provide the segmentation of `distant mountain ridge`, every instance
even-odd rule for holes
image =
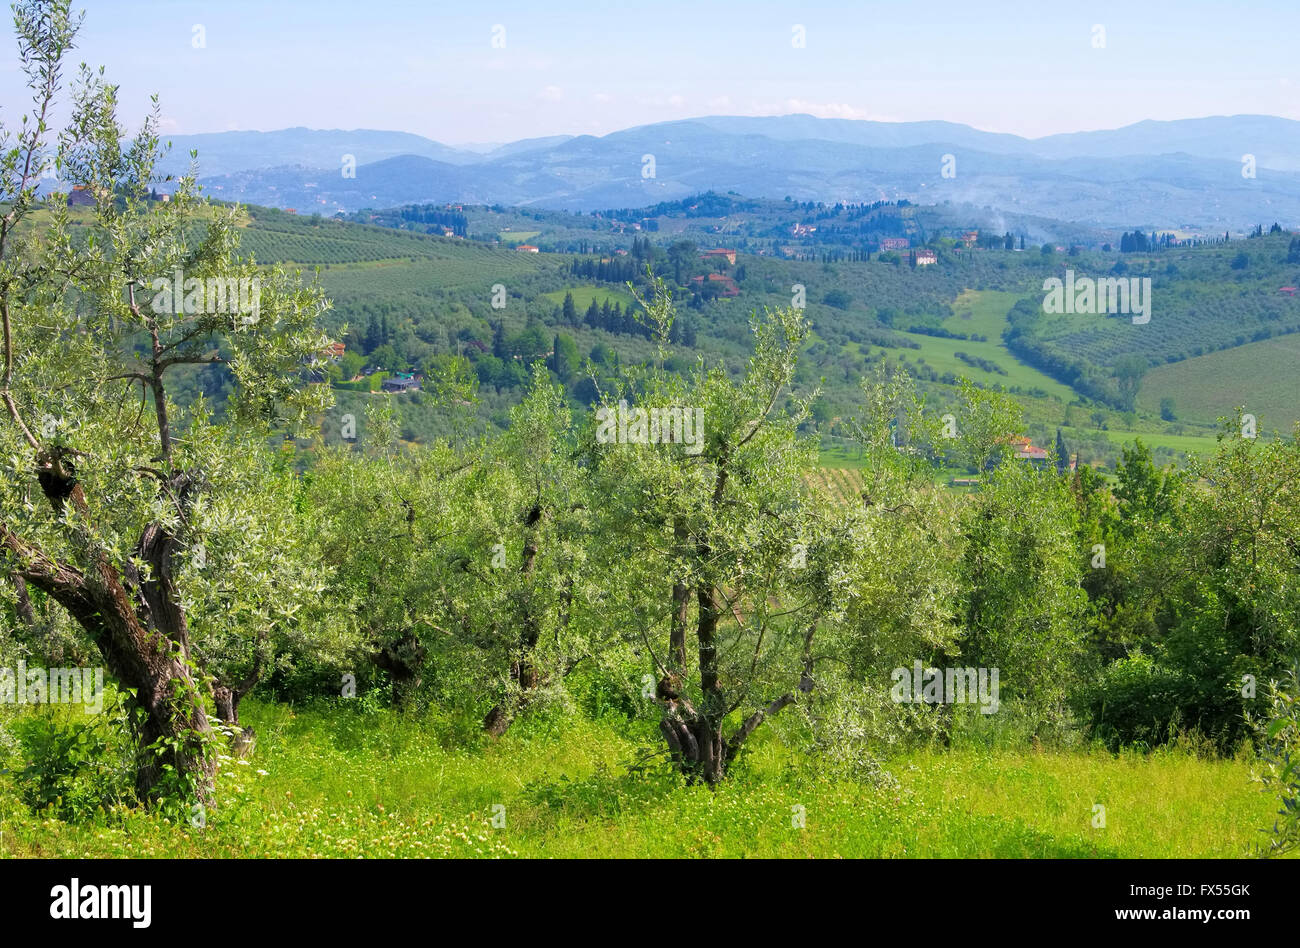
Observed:
[[[905,198],[927,203],[951,200],[1110,227],[1241,229],[1269,220],[1300,224],[1300,121],[1252,115],[1137,123],[1120,129],[1072,133],[1029,139],[948,122],[887,123],[793,115],[772,117],[713,116],[634,127],[602,136],[551,136],[492,147],[456,148],[403,132],[292,129],[174,137],[167,171],[185,170],[190,148],[198,148],[200,178],[214,197],[327,214],[421,202],[495,203],[577,210],[642,206],[707,190],[733,190],[750,196],[852,202]],[[1244,155],[1254,156],[1256,178],[1242,177]],[[942,175],[943,156],[952,154],[955,176]],[[345,155],[355,160],[355,177],[349,177]]]
[[[564,135],[522,140],[502,145],[456,148],[412,133],[374,130],[319,130],[297,127],[270,132],[234,131],[169,137],[173,150],[163,166],[170,173],[183,173],[188,170],[191,150],[199,151],[201,177],[208,177],[259,169],[297,165],[314,169],[342,169],[345,156],[350,156],[360,165],[404,155],[414,155],[453,164],[470,164],[502,156],[561,144],[573,137]]]
[[[812,138],[878,147],[900,147],[945,142],[990,153],[1028,155],[1046,158],[1153,156],[1184,153],[1199,158],[1239,161],[1243,154],[1253,154],[1259,167],[1288,171],[1300,171],[1300,121],[1264,115],[1221,116],[1167,121],[1146,120],[1116,129],[1063,133],[1032,139],[1005,133],[985,132],[962,124],[940,121],[893,123],[840,119],[820,119],[806,114],[766,118],[723,116],[694,119],[720,131],[755,133],[777,138]]]

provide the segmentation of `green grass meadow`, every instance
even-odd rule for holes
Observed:
[[[539,236],[542,231],[527,231],[519,230],[513,231],[508,230],[504,231],[500,231],[498,235],[500,240],[504,243],[509,244],[520,244],[525,243],[535,237]]]
[[[477,737],[473,728],[434,715],[421,719],[343,701],[304,710],[249,700],[244,716],[259,734],[255,752],[247,759],[221,761],[218,807],[197,826],[191,820],[117,806],[83,822],[65,822],[33,812],[19,798],[10,776],[0,775],[0,855],[7,857],[621,857],[725,858],[730,857],[1241,857],[1261,841],[1276,804],[1253,783],[1247,754],[1231,759],[1202,758],[1177,745],[1147,754],[1000,748],[972,740],[944,749],[920,749],[888,759],[884,778],[858,780],[813,773],[806,758],[764,733],[728,781],[716,790],[686,785],[646,749],[655,745],[628,737],[628,723],[543,713],[528,716],[496,744]]]
[[[580,313],[585,311],[590,305],[593,299],[602,307],[607,299],[612,304],[617,303],[624,307],[632,306],[634,301],[630,294],[622,290],[591,286],[574,286],[566,289],[540,294],[543,298],[556,305],[562,305],[566,294],[571,293],[576,307]]]

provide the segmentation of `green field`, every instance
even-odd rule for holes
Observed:
[[[1005,291],[981,291],[968,289],[962,292],[952,303],[954,315],[943,321],[942,328],[954,332],[985,335],[992,342],[999,340],[1002,332],[1006,327],[1006,314],[1020,297],[1020,293]]]
[[[1213,424],[1219,416],[1232,417],[1236,407],[1241,405],[1257,417],[1260,431],[1276,429],[1285,432],[1300,418],[1300,334],[1289,334],[1153,368],[1145,375],[1138,399],[1139,408],[1158,413],[1161,398],[1173,398],[1175,415],[1181,420]]]
[[[1153,432],[1106,430],[1107,437],[1116,445],[1131,445],[1134,441],[1139,439],[1150,448],[1163,447],[1189,454],[1207,454],[1214,451],[1217,441],[1213,436],[1179,435]]]
[[[984,385],[1020,386],[1025,389],[1040,389],[1067,402],[1077,398],[1077,392],[1038,370],[1019,362],[1002,344],[1001,334],[1006,325],[1005,314],[1021,295],[1013,292],[966,290],[952,303],[955,315],[944,321],[943,328],[953,332],[987,336],[988,342],[940,338],[914,333],[904,333],[907,338],[920,344],[920,350],[909,350],[905,353],[910,361],[920,357],[935,370],[965,377]],[[973,357],[994,363],[1006,371],[1004,375],[973,366],[956,357],[955,352],[963,352]],[[963,319],[963,313],[970,313],[970,318]]]
[[[950,372],[959,377],[965,377],[986,386],[1002,385],[1005,389],[1016,385],[1026,389],[1040,389],[1064,401],[1074,400],[1079,396],[1070,388],[1031,367],[1021,364],[999,344],[940,338],[905,332],[907,338],[920,344],[920,350],[902,350],[908,361],[924,359],[925,363],[941,373]],[[1007,375],[986,371],[981,367],[971,365],[957,357],[955,352],[961,352],[996,364],[1006,371]]]
[[[498,236],[503,243],[514,244],[524,243],[539,235],[542,231],[501,231]]]
[[[335,264],[321,271],[321,284],[329,294],[348,294],[357,298],[387,299],[409,291],[479,289],[486,299],[492,284],[513,276],[530,275],[538,270],[536,263],[526,258],[533,256],[514,252],[475,250],[476,256],[454,255],[432,259],[392,259],[361,263]]]
[[[0,857],[49,857],[575,857],[1241,857],[1260,841],[1277,805],[1253,784],[1248,759],[1201,759],[1177,748],[1142,754],[993,748],[966,741],[948,750],[914,750],[886,760],[884,778],[858,779],[817,774],[808,759],[765,733],[731,779],[716,790],[689,786],[654,761],[635,773],[628,766],[643,756],[643,747],[610,721],[542,715],[527,718],[496,744],[469,739],[447,719],[418,720],[345,702],[311,711],[249,700],[246,717],[259,733],[252,759],[222,762],[218,804],[202,829],[143,810],[114,809],[84,823],[65,822],[34,814],[19,800],[9,776],[0,776]],[[1092,827],[1097,804],[1105,807],[1105,828]]]
[[[574,286],[566,289],[545,293],[541,297],[557,305],[561,305],[567,293],[571,293],[576,307],[581,312],[588,308],[594,298],[601,307],[607,299],[612,304],[617,303],[624,307],[633,305],[634,301],[630,294],[622,290],[590,286]]]
[[[862,468],[866,465],[866,461],[861,451],[851,446],[823,443],[819,450],[819,467],[830,469],[855,470]]]

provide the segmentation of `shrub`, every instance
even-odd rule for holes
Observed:
[[[1264,770],[1259,779],[1265,788],[1275,793],[1282,804],[1269,834],[1268,847],[1261,849],[1261,855],[1280,855],[1300,847],[1300,665],[1296,665],[1284,683],[1274,682],[1270,689],[1270,719],[1256,723]]]
[[[44,708],[19,718],[15,723],[20,768],[14,774],[21,797],[33,810],[45,810],[63,820],[85,820],[101,807],[106,810],[116,804],[133,801],[134,756],[128,736],[124,712],[115,704],[96,715],[87,716],[81,709]]]
[[[1177,720],[1188,689],[1184,676],[1157,663],[1151,656],[1137,651],[1103,669],[1095,683],[1081,689],[1076,709],[1089,726],[1094,737],[1101,740],[1113,751],[1127,745],[1155,746],[1164,742],[1171,734],[1171,722]]]

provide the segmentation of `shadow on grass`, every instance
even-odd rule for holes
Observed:
[[[555,778],[546,777],[528,782],[523,789],[524,798],[534,804],[568,812],[573,815],[606,818],[616,817],[628,812],[645,810],[647,806],[683,789],[686,785],[684,778],[665,762],[655,761],[644,766],[624,768],[615,773],[601,763],[591,775],[576,779],[562,774]]]
[[[995,816],[983,816],[971,819],[963,838],[955,839],[958,851],[951,855],[963,858],[973,857],[1007,859],[1023,858],[1044,859],[1077,859],[1120,858],[1122,854],[1116,848],[1079,836],[1057,836],[1035,829],[1020,822]]]

